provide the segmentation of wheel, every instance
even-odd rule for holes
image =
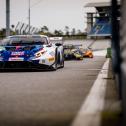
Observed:
[[[57,47],[56,49],[55,58],[54,70],[57,70],[58,66],[57,68],[58,62],[57,51]]]
[[[62,59],[61,68],[64,68],[64,58]]]
[[[62,64],[62,68],[64,68],[64,60],[63,58]]]
[[[62,57],[61,68],[64,68],[64,52],[63,50]]]

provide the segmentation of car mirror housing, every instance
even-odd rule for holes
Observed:
[[[63,44],[59,43],[54,44],[57,46],[61,46]]]

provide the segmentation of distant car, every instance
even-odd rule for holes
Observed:
[[[88,49],[83,49],[82,52],[83,52],[83,56],[89,58],[93,58],[93,52],[91,48],[86,48]]]
[[[79,60],[83,60],[83,55],[82,51],[78,48],[78,45],[66,44],[68,45],[64,45],[64,56],[65,60],[69,60],[74,59]]]
[[[54,44],[50,43],[50,41],[48,37],[44,35],[13,35],[15,36],[10,36],[2,40],[2,41],[0,44],[0,69],[6,69],[24,68],[29,69],[33,68],[38,69],[51,69],[55,70],[59,67],[64,67],[64,53],[62,44],[58,43]]]

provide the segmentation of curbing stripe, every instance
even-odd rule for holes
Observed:
[[[100,124],[100,117],[102,116],[100,116],[102,109],[103,111],[104,105],[105,99],[104,101],[106,91],[107,81],[108,80],[104,79],[108,77],[108,72],[110,59],[107,59],[102,68],[102,69],[99,74],[91,89],[89,94],[84,102],[84,103],[81,108],[76,117],[71,126],[99,126]]]

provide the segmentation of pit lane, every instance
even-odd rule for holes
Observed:
[[[75,117],[82,104],[89,92],[101,68],[105,61],[105,57],[101,56],[96,56],[92,59],[85,59],[82,61],[69,61],[65,62],[65,67],[56,71],[36,72],[8,72],[0,73],[0,126],[69,126]]]

